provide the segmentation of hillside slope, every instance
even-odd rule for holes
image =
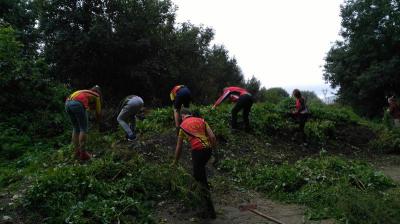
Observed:
[[[178,223],[199,222],[222,223],[252,223],[263,222],[262,218],[248,212],[239,212],[239,204],[256,203],[261,211],[289,223],[301,223],[313,220],[324,220],[328,223],[337,222],[360,223],[398,223],[400,219],[400,189],[395,182],[374,168],[398,161],[398,157],[392,154],[390,161],[386,160],[388,153],[398,152],[399,133],[361,119],[348,109],[321,105],[310,106],[314,115],[305,128],[310,143],[303,146],[296,133],[296,124],[284,116],[290,102],[284,101],[277,105],[255,104],[251,115],[252,133],[236,132],[232,134],[229,128],[230,107],[226,106],[213,111],[208,107],[196,107],[197,111],[204,116],[216,133],[219,144],[216,151],[221,160],[215,166],[210,163],[208,167],[213,197],[219,217],[216,221],[204,220],[198,214],[200,204],[196,185],[191,176],[191,163],[188,150],[184,150],[179,166],[175,168],[170,167],[175,146],[175,140],[171,109],[155,109],[136,125],[141,136],[135,144],[129,144],[123,140],[121,131],[113,132],[91,132],[88,147],[97,156],[85,164],[73,159],[68,143],[68,132],[58,138],[56,144],[42,143],[43,148],[39,143],[14,160],[3,158],[1,162],[1,212],[4,223],[9,217],[13,223]]]

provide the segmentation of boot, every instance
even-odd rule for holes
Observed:
[[[86,151],[84,151],[82,150],[80,154],[80,158],[82,161],[86,161],[90,159],[91,159],[91,155]]]
[[[216,214],[214,206],[212,201],[211,198],[207,198],[206,201],[207,211],[207,215],[208,213],[209,218],[214,219],[216,219]]]

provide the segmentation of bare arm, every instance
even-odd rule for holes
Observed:
[[[217,142],[216,139],[216,138],[213,132],[209,126],[207,125],[206,129],[207,135],[210,141],[212,147],[215,147]]]
[[[101,101],[100,97],[96,97],[95,105],[96,119],[97,123],[100,124],[101,118]]]
[[[183,138],[182,136],[178,136],[178,137],[175,153],[175,158],[173,163],[174,165],[177,164],[178,160],[179,161],[181,154],[183,142]]]
[[[214,109],[215,108],[225,100],[231,92],[228,90],[224,92],[214,104],[212,108]]]

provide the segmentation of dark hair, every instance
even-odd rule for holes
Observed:
[[[294,89],[292,95],[293,93],[293,96],[297,98],[301,98],[301,93],[299,89]]]
[[[396,100],[395,96],[392,96],[388,98],[388,103],[395,102],[396,102]]]

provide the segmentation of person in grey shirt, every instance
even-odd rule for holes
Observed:
[[[144,103],[142,98],[138,96],[134,95],[132,95],[125,97],[125,99],[121,102],[120,107],[120,112],[117,118],[118,123],[122,127],[126,134],[126,137],[128,141],[133,141],[136,139],[135,128],[136,118],[135,116],[142,110]]]

